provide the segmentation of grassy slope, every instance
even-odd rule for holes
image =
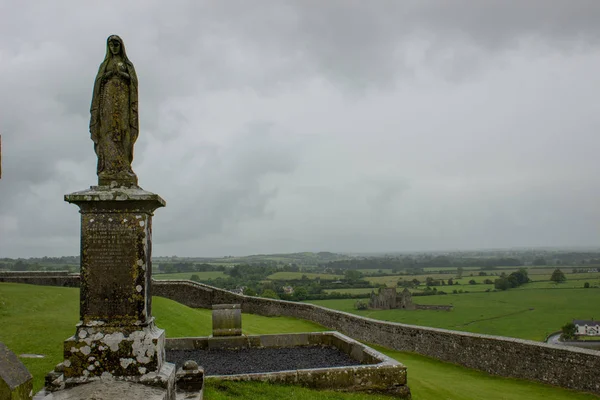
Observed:
[[[396,310],[372,310],[358,311],[354,309],[354,299],[310,301],[312,303],[376,319],[457,330],[535,340],[544,340],[549,333],[559,330],[561,326],[573,319],[600,318],[597,305],[600,300],[600,289],[565,289],[531,290],[513,289],[505,292],[475,293],[456,295],[413,297],[414,302],[420,304],[452,304],[455,308],[451,311],[441,311],[419,310],[414,311]]]
[[[44,375],[62,360],[61,347],[62,340],[73,334],[78,312],[78,289],[47,287],[0,283],[0,341],[4,342],[16,353],[35,353],[47,355],[44,359],[23,359],[33,376],[36,390],[42,387]],[[443,399],[460,400],[501,399],[526,400],[591,400],[599,397],[569,391],[524,381],[493,377],[486,374],[413,354],[378,349],[406,364],[409,369],[409,383],[415,400]],[[292,386],[280,386],[249,383],[214,384],[207,387],[206,398],[218,400],[231,398],[265,400],[285,398],[290,400],[329,399],[349,400],[359,399],[372,400],[389,398],[381,396],[361,394],[350,394],[311,390]],[[203,335],[209,334],[211,321],[210,310],[191,309],[168,299],[154,298],[154,314],[160,327],[166,329],[168,337]],[[324,329],[310,322],[281,317],[262,317],[244,314],[243,323],[245,334],[312,331]]]

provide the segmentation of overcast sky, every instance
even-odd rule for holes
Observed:
[[[15,257],[75,255],[79,252],[79,208],[64,202],[62,195],[96,185],[96,158],[88,129],[93,82],[110,34],[120,34],[139,77],[140,127],[133,166],[142,188],[160,194],[168,204],[154,216],[154,255],[213,256],[302,251],[365,252],[491,248],[521,246],[600,246],[600,0],[509,0],[245,1],[14,1],[0,0],[0,132],[2,136],[2,178],[0,182],[0,257]]]

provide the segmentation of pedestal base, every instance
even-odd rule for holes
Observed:
[[[164,356],[164,345],[165,339],[164,330],[158,328],[152,323],[151,325],[132,332],[125,332],[118,330],[104,330],[100,327],[88,327],[82,326],[78,327],[76,335],[64,341],[64,349],[65,361],[63,362],[65,378],[77,377],[110,376],[142,376],[153,371],[158,371],[163,364]]]
[[[35,400],[122,400],[133,399],[156,400],[176,400],[175,375],[175,364],[165,363],[159,372],[136,377],[120,377],[116,378],[106,377],[70,378],[64,379],[64,375],[58,375],[54,382],[54,386],[46,386],[45,390],[35,395]],[[54,371],[46,377],[54,373]]]

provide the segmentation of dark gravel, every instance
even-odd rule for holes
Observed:
[[[257,373],[301,369],[348,366],[353,365],[360,365],[360,363],[337,349],[330,347],[312,346],[312,347],[274,348],[254,348],[238,350],[167,350],[166,355],[167,361],[176,364],[178,369],[187,360],[193,360],[203,367],[206,375],[228,375],[248,373]]]

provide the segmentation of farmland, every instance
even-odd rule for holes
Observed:
[[[535,290],[518,288],[505,291],[482,293],[452,294],[441,296],[425,296],[413,297],[413,301],[418,304],[449,304],[454,306],[453,311],[410,310],[356,310],[354,306],[355,300],[349,299],[309,301],[314,304],[367,317],[389,321],[478,333],[505,336],[542,341],[547,335],[560,329],[565,323],[577,318],[581,319],[600,318],[597,305],[600,300],[600,289],[543,289]]]
[[[42,387],[44,375],[62,360],[61,352],[63,340],[73,334],[78,317],[78,290],[73,288],[47,287],[0,283],[0,325],[4,327],[0,333],[0,340],[18,354],[25,353],[44,354],[44,359],[22,359],[34,376],[34,386],[36,391]],[[497,377],[414,354],[377,347],[381,351],[405,364],[409,372],[409,383],[415,400],[445,399],[462,400],[500,400],[508,398],[515,400],[591,400],[599,398],[590,394],[580,393],[531,382]],[[243,400],[247,399],[272,400],[284,398],[292,400],[305,400],[317,398],[327,400],[384,400],[390,397],[363,393],[359,394],[318,391],[299,387],[254,383],[229,383],[219,384],[211,383],[206,386],[205,398],[221,400],[234,397]],[[167,299],[154,297],[153,309],[158,325],[166,331],[168,337],[210,335],[211,315],[209,310],[191,309]],[[243,314],[244,333],[250,334],[314,331],[324,330],[319,326],[306,321],[280,317],[263,317]]]

